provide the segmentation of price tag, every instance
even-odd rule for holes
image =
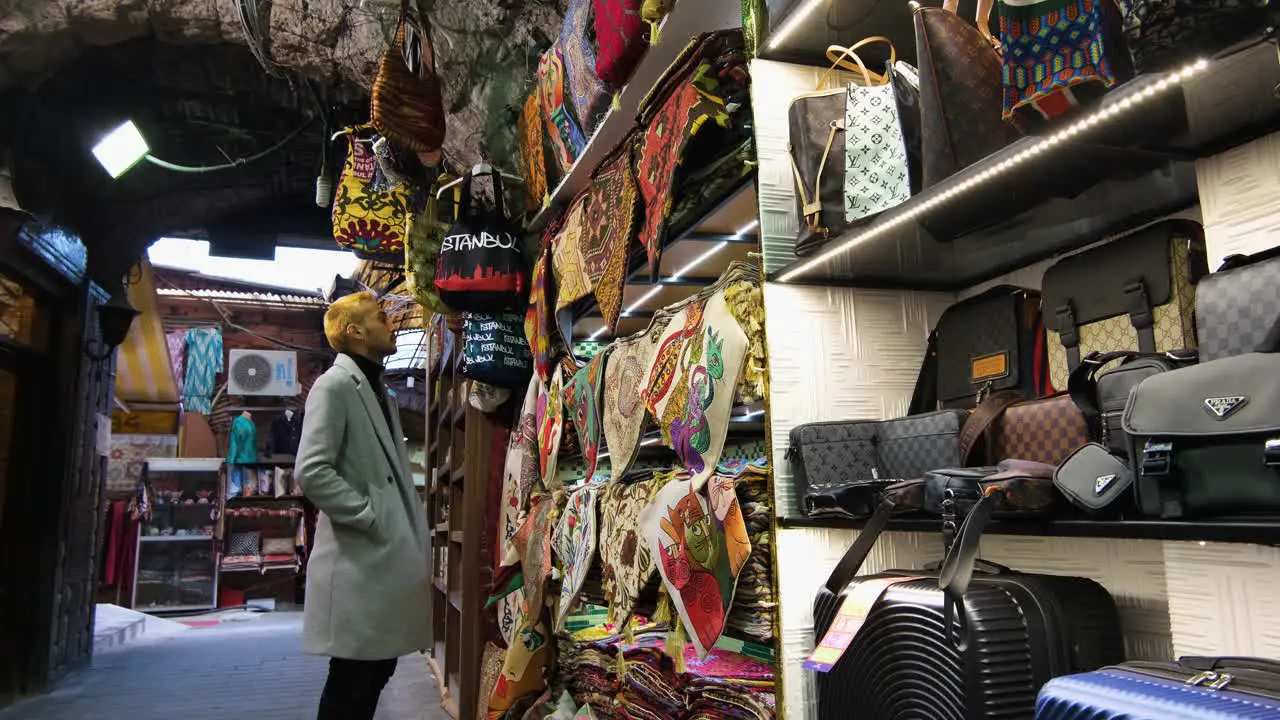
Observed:
[[[873,608],[887,589],[892,585],[922,579],[918,577],[896,577],[869,580],[859,583],[844,599],[830,627],[811,655],[803,664],[804,668],[824,673],[830,671],[851,645]]]

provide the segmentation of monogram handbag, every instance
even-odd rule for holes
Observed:
[[[931,335],[910,406],[913,415],[936,409],[939,403],[946,408],[972,408],[983,395],[1002,390],[1018,390],[1024,397],[1034,398],[1050,393],[1043,325],[1040,313],[1040,292],[1012,286],[996,286],[988,291],[955,304],[944,312]]]
[[[436,270],[435,287],[441,299],[454,309],[476,312],[491,312],[517,308],[525,302],[529,291],[528,267],[519,247],[518,231],[505,214],[503,183],[499,172],[490,173],[494,185],[495,207],[477,210],[472,197],[473,174],[468,170],[463,179],[459,218],[444,237]]]
[[[371,95],[371,114],[373,126],[396,146],[418,153],[430,153],[441,149],[445,135],[446,125],[440,77],[435,72],[432,48],[416,14],[409,13],[409,0],[401,0],[400,16],[393,42],[383,55]]]
[[[1202,280],[1197,293],[1195,311],[1200,357],[1205,361],[1252,352],[1265,339],[1274,318],[1280,315],[1280,246],[1252,255],[1235,255],[1227,257],[1219,269]]]
[[[1002,71],[1000,57],[976,26],[955,15],[956,0],[947,0],[942,8],[920,7],[913,12],[920,76],[923,187],[929,187],[1008,145],[1018,137],[1017,131],[1002,120]]]
[[[846,87],[804,94],[793,99],[788,110],[788,149],[795,183],[798,215],[801,220],[795,252],[802,256],[810,254],[827,239],[832,230],[838,231],[844,224],[843,198],[846,166],[845,117],[848,93]]]
[[[1131,455],[1138,473],[1138,501],[1143,514],[1167,518],[1258,513],[1280,513],[1280,315],[1275,316],[1270,333],[1255,352],[1220,358],[1148,377],[1133,389],[1122,422],[1132,442]]]
[[[370,124],[346,128],[350,150],[336,190],[332,212],[333,237],[339,245],[352,251],[361,258],[402,263],[410,220],[410,189],[406,183],[393,184],[384,176],[371,148],[372,132]]]
[[[1128,236],[1058,261],[1045,272],[1041,288],[1052,385],[1059,390],[1067,389],[1068,374],[1080,365],[1081,356],[1096,352],[1140,351],[1146,353],[1167,352],[1196,347],[1194,308],[1198,283],[1209,273],[1202,226],[1190,220],[1169,220],[1152,225]]]
[[[1024,400],[1018,392],[1002,391],[989,396],[979,404],[961,431],[959,455],[969,463],[974,461],[994,464],[1007,459],[1027,460],[1053,465],[1059,464],[1077,448],[1089,442],[1089,430],[1084,415],[1066,392],[1033,400]]]
[[[859,59],[858,64],[863,71],[863,83],[850,83],[846,94],[844,198],[845,222],[851,224],[866,220],[908,199],[911,194],[907,149],[899,119],[894,87],[889,76],[871,76]],[[848,49],[832,46],[828,50],[828,58],[833,59],[846,55],[855,57],[853,49],[872,43],[883,42],[890,46],[889,67],[897,61],[896,50],[887,38],[877,36],[863,40]],[[834,50],[842,53],[833,58]]]

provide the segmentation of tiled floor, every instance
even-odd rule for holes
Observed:
[[[99,655],[94,659],[93,667],[64,679],[53,693],[21,702],[0,712],[0,720],[313,720],[327,669],[327,659],[303,655],[300,613],[279,613],[243,623],[226,623],[216,628],[195,630],[157,641],[143,638]],[[417,655],[402,659],[396,673],[383,694],[376,720],[445,720],[436,686],[424,657]]]

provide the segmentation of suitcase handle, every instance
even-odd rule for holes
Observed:
[[[842,593],[849,583],[858,573],[874,545],[886,527],[896,504],[891,500],[883,500],[863,527],[857,538],[834,568],[826,583],[826,587],[834,596]]]
[[[1280,662],[1255,657],[1233,656],[1183,656],[1176,661],[1179,665],[1195,671],[1210,671],[1233,668],[1251,669],[1280,675]]]
[[[939,588],[955,600],[962,600],[972,579],[979,552],[978,543],[986,526],[992,518],[995,500],[990,494],[980,500],[971,510],[957,534],[954,544],[944,560],[939,572]]]

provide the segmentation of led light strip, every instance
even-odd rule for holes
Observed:
[[[1005,173],[1065,141],[1073,138],[1145,102],[1153,97],[1179,85],[1183,81],[1207,68],[1209,61],[1201,59],[1094,113],[1033,144],[1014,155],[923,202],[819,254],[779,276],[778,281],[789,282],[842,253],[906,224],[913,219],[990,180]]]
[[[661,442],[661,438],[649,438],[641,442],[639,446],[651,446],[660,442]],[[606,451],[597,455],[597,460],[604,459],[610,457],[610,452]]]
[[[660,281],[652,288],[623,311],[620,317],[626,317],[660,292],[664,284],[671,284],[677,281],[687,273],[697,268],[708,259],[726,247],[730,241],[720,241],[683,267],[668,278]],[[759,227],[759,220],[757,219],[737,230],[733,237],[737,239]],[[596,340],[608,329],[607,325],[602,327],[589,336],[588,340]]]

